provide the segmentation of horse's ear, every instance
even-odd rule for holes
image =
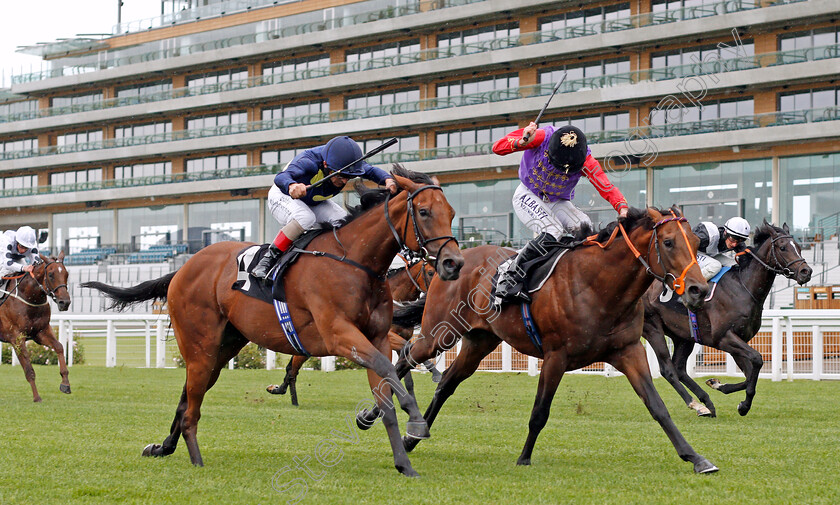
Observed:
[[[433,184],[438,186],[440,185],[440,181],[438,177],[436,176],[432,176],[430,177],[433,183]]]
[[[58,256],[57,261],[62,263],[65,257],[65,254],[63,250],[61,250]]]
[[[656,209],[652,207],[648,207],[647,209],[648,215],[654,222],[659,222],[662,218],[662,214]]]
[[[670,210],[678,217],[683,217],[683,215],[679,207],[675,204],[671,206]]]
[[[399,188],[407,191],[410,193],[414,191],[419,185],[415,183],[409,179],[398,175],[392,174],[392,176],[395,180]]]
[[[786,222],[784,224],[783,222],[782,228],[786,234],[790,234],[790,231],[788,226]]]
[[[766,219],[766,217],[764,217],[763,220],[763,225],[766,226],[768,225],[768,223]]]

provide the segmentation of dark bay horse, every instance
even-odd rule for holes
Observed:
[[[810,281],[812,270],[801,256],[801,248],[791,235],[786,224],[779,228],[765,222],[755,232],[754,245],[738,255],[739,269],[734,269],[722,277],[715,290],[714,295],[697,314],[699,343],[731,354],[745,376],[745,381],[735,384],[722,384],[716,379],[708,379],[707,385],[726,394],[746,390],[746,398],[738,406],[739,415],[746,415],[750,410],[763,360],[760,353],[747,344],[760,329],[763,306],[777,274],[793,279],[801,285]],[[686,372],[687,360],[695,345],[685,310],[674,310],[659,301],[662,285],[655,282],[644,296],[645,313],[644,336],[655,352],[663,375],[688,405],[700,415],[716,416],[715,408],[709,396]],[[670,336],[674,342],[673,357],[669,357],[665,335]],[[694,400],[680,382],[696,394],[702,404]]]
[[[643,322],[642,296],[656,276],[677,285],[686,303],[695,310],[701,306],[707,292],[707,285],[695,260],[698,240],[676,209],[664,214],[654,208],[630,210],[627,217],[607,226],[590,244],[598,243],[601,247],[577,247],[561,258],[555,270],[541,289],[532,295],[531,321],[541,337],[535,338],[526,331],[520,304],[507,304],[497,311],[489,301],[491,279],[499,263],[514,254],[509,250],[487,245],[464,251],[465,263],[458,281],[446,283],[434,279],[426,297],[406,310],[397,310],[395,318],[406,316],[405,324],[418,320],[422,308],[422,334],[396,366],[399,374],[405,374],[413,364],[430,358],[454,345],[459,337],[463,339],[460,353],[446,371],[425,414],[425,419],[431,426],[443,404],[461,382],[473,374],[481,361],[504,340],[519,352],[544,359],[526,441],[516,464],[529,465],[536,440],[548,418],[553,397],[564,373],[600,361],[608,362],[624,374],[655,420],[661,425],[682,459],[693,463],[695,473],[715,472],[717,468],[688,444],[672,421],[652,382],[645,352],[640,339]],[[417,445],[416,441],[407,438],[403,440],[408,450]],[[371,413],[362,412],[356,422],[362,424]]]
[[[60,311],[68,311],[71,301],[67,288],[68,272],[63,263],[64,254],[62,250],[57,258],[40,256],[41,262],[35,265],[32,274],[25,273],[12,277],[5,289],[10,293],[0,306],[0,340],[12,345],[32,390],[34,403],[42,401],[36,387],[34,370],[31,363],[29,352],[25,344],[25,340],[32,340],[41,345],[50,347],[57,353],[61,378],[60,391],[67,394],[71,393],[67,366],[63,347],[56,338],[50,325],[51,312],[48,296],[55,301]]]
[[[425,438],[430,434],[414,399],[402,388],[390,359],[390,346],[387,336],[392,314],[392,297],[384,276],[394,256],[405,246],[433,257],[439,279],[456,279],[464,261],[450,227],[454,212],[439,187],[431,184],[428,177],[396,166],[392,172],[401,192],[392,198],[387,190],[371,190],[361,195],[363,211],[354,213],[346,224],[313,239],[308,250],[325,254],[302,254],[284,276],[290,314],[303,349],[313,356],[342,356],[368,368],[368,380],[378,406],[385,412],[384,423],[391,444],[396,468],[405,475],[416,476],[403,445],[391,396],[396,391],[401,408],[408,413],[407,436]],[[149,444],[142,453],[147,456],[165,456],[174,452],[179,438],[183,434],[192,464],[203,465],[196,434],[201,404],[208,389],[217,381],[220,372],[248,341],[283,354],[299,354],[284,334],[273,306],[230,288],[237,279],[237,255],[245,245],[240,242],[220,242],[204,248],[187,261],[178,271],[124,290],[95,282],[84,285],[100,290],[116,301],[117,307],[144,300],[167,298],[171,322],[182,355],[186,363],[186,381],[168,437],[160,444]]]
[[[398,305],[402,302],[414,301],[422,294],[426,292],[435,273],[434,266],[429,262],[419,259],[413,261],[402,259],[406,262],[403,267],[391,269],[386,275],[394,302]],[[304,356],[293,356],[287,365],[284,380],[280,385],[271,385],[266,388],[269,393],[282,395],[289,391],[292,405],[298,406],[296,387],[296,379],[301,368],[308,358]],[[413,328],[406,328],[396,325],[392,325],[388,335],[392,350],[399,354],[413,335]],[[439,382],[441,374],[430,361],[423,364],[432,374],[434,382]],[[410,373],[405,375],[403,381],[409,394],[413,396],[414,392],[413,380]]]

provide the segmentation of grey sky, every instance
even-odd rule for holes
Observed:
[[[16,46],[31,45],[41,42],[52,42],[59,38],[72,38],[78,34],[111,33],[117,19],[117,0],[0,0],[2,11],[0,18],[0,74],[3,86],[7,87],[12,73],[18,74],[41,70],[41,58],[15,53]],[[160,14],[160,0],[123,0],[122,18],[124,22],[151,17]]]

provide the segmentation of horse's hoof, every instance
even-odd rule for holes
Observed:
[[[714,378],[709,379],[704,382],[710,387],[713,389],[718,390],[722,384],[721,383],[718,379]]]
[[[367,416],[371,414],[366,408],[356,415],[356,421],[357,427],[361,430],[367,430],[371,428],[375,422],[378,417],[371,420]]]
[[[717,467],[707,460],[701,457],[701,458],[698,462],[694,463],[694,472],[699,474],[712,473],[719,471]]]
[[[749,405],[744,402],[740,402],[737,408],[738,412],[741,416],[745,416],[750,411],[751,405]]]
[[[283,388],[279,385],[273,384],[268,386],[267,385],[266,391],[271,394],[284,394],[285,392],[285,388]]]
[[[519,458],[516,463],[519,466],[530,466],[531,462],[530,458]]]
[[[434,371],[432,377],[432,381],[435,383],[439,383],[442,379],[442,375],[440,372]]]
[[[421,439],[426,439],[430,438],[430,432],[427,424],[425,420],[419,421],[408,421],[406,425],[406,436],[420,440]]]
[[[161,444],[149,444],[142,450],[142,456],[146,457],[159,456],[160,452]],[[155,453],[157,450],[157,454]]]
[[[70,385],[68,385],[60,384],[60,392],[67,394],[71,394],[71,389]]]
[[[406,436],[404,437],[403,438],[403,445],[406,452],[411,452],[417,445],[419,443],[420,439],[415,438],[411,438],[407,436]]]
[[[404,467],[396,466],[397,470],[403,475],[407,477],[414,478],[416,478],[420,476],[418,472],[417,472],[411,467]]]

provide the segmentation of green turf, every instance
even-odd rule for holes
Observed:
[[[722,469],[715,475],[694,475],[689,463],[682,462],[623,378],[566,376],[559,387],[551,418],[537,443],[531,468],[514,465],[524,440],[537,380],[524,374],[479,374],[464,383],[443,409],[431,434],[410,456],[421,479],[406,479],[396,472],[382,424],[360,434],[357,444],[338,439],[331,430],[347,432],[346,419],[357,403],[370,397],[364,372],[302,372],[299,390],[302,407],[292,408],[287,397],[266,395],[263,387],[282,378],[282,371],[226,370],[205,401],[198,433],[206,467],[193,468],[182,440],[175,455],[160,459],[141,458],[140,452],[148,442],[160,443],[168,431],[183,381],[184,369],[146,369],[82,366],[71,368],[72,396],[59,393],[57,367],[36,367],[43,403],[34,405],[20,369],[2,365],[0,369],[0,504],[218,503],[279,504],[293,500],[297,485],[283,495],[272,488],[272,478],[282,469],[308,457],[317,481],[296,469],[277,478],[276,484],[306,483],[307,492],[298,503],[525,504],[537,503],[764,504],[834,504],[840,502],[840,488],[837,484],[840,421],[835,408],[840,384],[831,382],[761,382],[753,411],[743,419],[734,411],[742,393],[726,397],[717,393],[718,419],[701,419],[685,408],[664,381],[656,380],[677,424],[693,447]],[[326,468],[314,460],[317,445],[334,437],[342,460]],[[433,386],[428,375],[415,375],[421,408],[428,403]]]

